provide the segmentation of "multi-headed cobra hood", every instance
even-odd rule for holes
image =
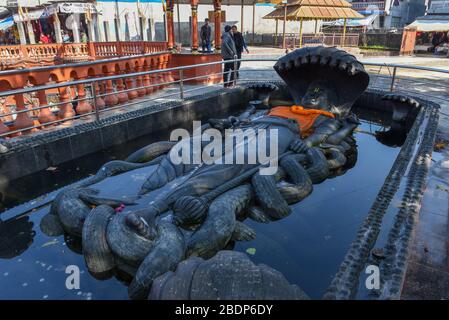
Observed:
[[[324,105],[321,101],[326,100],[329,105],[328,110],[338,115],[343,116],[348,114],[354,102],[365,90],[369,83],[369,75],[365,70],[363,64],[356,59],[353,55],[349,54],[345,51],[332,47],[316,46],[318,47],[306,47],[292,51],[279,59],[274,68],[279,75],[286,83],[295,103],[304,105],[311,101],[317,105]],[[319,96],[321,91],[323,94]]]

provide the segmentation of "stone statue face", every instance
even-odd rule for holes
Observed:
[[[323,110],[330,111],[331,107],[328,88],[327,88],[321,84],[317,83],[316,84],[312,83],[308,88],[306,92],[301,101],[301,105],[305,108],[312,109],[318,109]]]

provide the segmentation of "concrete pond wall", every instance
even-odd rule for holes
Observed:
[[[236,88],[205,94],[200,96],[188,98],[183,101],[166,102],[145,107],[122,114],[110,116],[97,122],[82,123],[66,128],[8,140],[5,144],[9,150],[7,153],[0,155],[0,178],[10,181],[80,157],[116,145],[122,144],[142,136],[163,130],[169,130],[181,127],[191,128],[193,121],[226,116],[235,112],[251,99],[250,94],[242,88]]]

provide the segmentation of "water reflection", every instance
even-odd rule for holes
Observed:
[[[28,216],[19,218],[15,218],[4,221],[0,220],[0,259],[11,259],[20,255],[30,247],[33,242],[34,237],[36,233],[33,229],[34,224],[30,221]]]
[[[407,129],[405,124],[397,122],[392,122],[389,129],[376,131],[375,135],[377,140],[383,144],[390,147],[399,147],[403,145],[407,136]]]

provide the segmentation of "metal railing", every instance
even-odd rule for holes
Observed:
[[[139,41],[117,41],[115,42],[99,42],[77,43],[56,43],[44,44],[22,45],[6,45],[0,46],[0,68],[2,69],[28,63],[51,65],[59,59],[63,61],[84,61],[116,57],[128,56],[167,51],[167,42]]]
[[[291,48],[296,48],[302,46],[324,45],[331,46],[339,46],[354,47],[358,46],[359,42],[359,33],[346,33],[344,36],[342,32],[333,32],[327,33],[320,32],[315,34],[311,33],[302,35],[302,38],[301,42],[298,33],[286,33],[285,36],[286,47]],[[273,33],[272,36],[278,40],[275,41],[279,44],[282,44],[283,33]]]
[[[257,59],[238,59],[213,62],[126,74],[117,75],[30,87],[0,92],[0,98],[6,98],[17,95],[29,95],[39,91],[53,91],[60,88],[84,86],[88,93],[86,97],[39,106],[35,106],[20,110],[0,113],[0,126],[3,118],[10,117],[14,119],[22,113],[35,113],[48,107],[54,113],[60,106],[89,100],[93,108],[91,112],[80,114],[65,118],[17,129],[13,129],[0,134],[0,138],[28,132],[33,129],[37,129],[79,119],[85,119],[91,121],[100,121],[109,112],[118,108],[125,108],[138,104],[142,104],[159,99],[172,98],[183,101],[189,93],[206,91],[223,86],[231,86],[241,82],[274,80],[279,79],[272,66],[258,69],[244,68],[250,63],[260,63],[273,64],[278,60],[261,58]],[[428,67],[394,64],[372,63],[363,63],[370,74],[370,86],[374,88],[422,96],[433,99],[440,103],[449,104],[449,70]],[[154,92],[128,102],[100,109],[97,104],[99,98],[103,99],[110,95],[114,95],[152,88]],[[113,92],[98,92],[97,86],[109,81],[115,83]],[[121,90],[116,90],[117,80],[131,79],[135,85]],[[135,80],[144,77],[150,77],[150,84],[137,86]],[[187,73],[191,69],[204,70],[204,74],[186,77]],[[189,86],[193,82],[210,82],[211,78],[213,83],[206,86],[204,84]],[[432,77],[427,76],[415,77],[421,72],[431,73]],[[225,82],[223,68],[223,64],[228,64],[226,78]],[[408,77],[403,74],[413,72],[414,77]],[[424,85],[431,89],[431,93],[424,91]],[[216,67],[216,72],[210,73],[210,67]],[[237,72],[237,64],[242,63],[242,68]],[[170,90],[156,92],[160,89],[170,87]],[[2,121],[7,125],[11,125],[11,121]],[[166,80],[173,77],[178,79]],[[230,80],[232,74],[234,79]]]

